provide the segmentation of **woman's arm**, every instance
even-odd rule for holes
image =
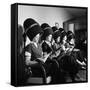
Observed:
[[[45,51],[43,54],[43,57],[37,59],[41,60],[40,61],[45,63],[47,59],[51,54],[52,53],[47,54]]]
[[[31,61],[31,53],[30,53],[26,51],[25,54],[25,64],[28,65],[37,64],[39,62],[35,61]]]

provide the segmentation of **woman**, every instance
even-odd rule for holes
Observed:
[[[48,57],[48,55],[44,55],[43,50],[42,52],[42,48],[39,42],[41,35],[43,32],[39,24],[34,20],[30,18],[26,19],[24,22],[24,26],[26,34],[30,40],[30,42],[25,48],[25,60],[26,66],[33,65],[31,64],[36,65],[37,65],[37,68],[39,68],[41,63],[41,65],[43,65],[47,74],[45,75],[49,75],[50,73],[50,76],[52,72],[48,70],[50,69],[48,68],[51,68],[51,64],[49,62],[49,64],[46,62]]]
[[[67,40],[69,47],[68,53],[69,51],[71,54],[72,55],[76,58],[76,62],[80,65],[81,65],[81,67],[85,66],[84,58],[81,51],[80,50],[75,48],[75,38],[74,34],[70,31],[68,31],[67,36],[68,37]]]
[[[67,49],[64,57],[62,58],[63,62],[63,69],[69,73],[71,77],[73,83],[74,81],[75,83],[75,77],[78,77],[77,74],[83,64],[84,63],[82,63],[77,59],[82,59],[80,58],[76,57],[80,54],[74,51],[75,43],[74,34],[73,33],[69,31],[68,33],[67,31]]]
[[[71,56],[71,52],[68,51],[71,49],[69,43],[67,43],[68,37],[67,38],[67,33],[65,31],[61,33],[60,43],[61,47],[61,52],[58,58],[57,59],[59,63],[61,71],[62,73],[62,71],[67,72],[70,74],[72,81],[74,81],[75,77],[74,79],[74,74],[75,76],[78,70],[78,65],[76,61],[76,58]]]
[[[41,26],[44,32],[42,36],[43,38],[42,44],[42,48],[44,56],[48,56],[48,58],[46,62],[47,64],[47,68],[50,64],[51,63],[52,63],[52,67],[47,69],[49,70],[47,71],[51,71],[53,76],[53,83],[57,83],[57,79],[56,81],[57,78],[56,77],[59,66],[57,61],[56,60],[51,58],[51,56],[53,52],[53,48],[52,45],[53,47],[52,43],[53,45],[52,40],[52,36],[53,32],[51,27],[46,23],[43,23]]]
[[[42,49],[39,44],[38,42],[39,42],[40,35],[43,31],[42,32],[41,28],[38,23],[34,20],[30,18],[29,18],[24,21],[24,25],[23,25],[25,30],[25,34],[26,34],[30,41],[30,42],[25,48],[25,59],[26,57],[25,61],[26,65],[29,65],[33,63],[37,63],[36,59],[41,58],[43,58],[43,54]],[[43,62],[44,62],[44,60],[40,60]]]
[[[58,30],[54,32],[53,37],[55,41],[54,45],[52,46],[54,46],[54,50],[55,54],[54,56],[57,60],[57,57],[60,55],[61,49],[60,41],[61,37],[61,32]]]

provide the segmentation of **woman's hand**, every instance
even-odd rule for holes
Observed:
[[[45,54],[44,52],[43,57],[39,58],[37,58],[41,61],[45,63],[47,59],[51,54],[52,53],[47,54],[46,52]]]

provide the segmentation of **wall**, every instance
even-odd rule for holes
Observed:
[[[82,30],[87,29],[87,16],[85,15],[86,16],[77,17],[69,20],[63,23],[64,27],[64,28],[67,32],[69,29],[69,24],[74,24],[74,31],[84,29]]]
[[[18,24],[24,25],[23,24],[24,20],[29,17],[29,18],[33,18],[34,19],[40,24],[45,23],[45,22],[52,26],[54,26],[56,21],[57,22],[58,22],[60,27],[63,27],[63,22],[66,21],[71,18],[71,16],[64,8],[52,7],[47,7],[33,6],[29,6],[19,5],[18,8]]]
[[[74,30],[75,36],[76,46],[80,48],[81,48],[81,44],[79,44],[85,40],[87,40],[87,16],[85,15],[86,16],[82,16],[80,17],[74,18],[63,23],[64,27],[64,28],[67,32],[69,29],[69,24],[74,24]]]

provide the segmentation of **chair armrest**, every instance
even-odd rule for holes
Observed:
[[[40,62],[36,62],[38,63],[33,63],[28,66],[29,67],[31,67],[32,72],[33,70],[37,70],[37,72],[40,71],[42,72],[40,73],[43,78],[43,83],[46,84],[46,71],[43,64]]]

